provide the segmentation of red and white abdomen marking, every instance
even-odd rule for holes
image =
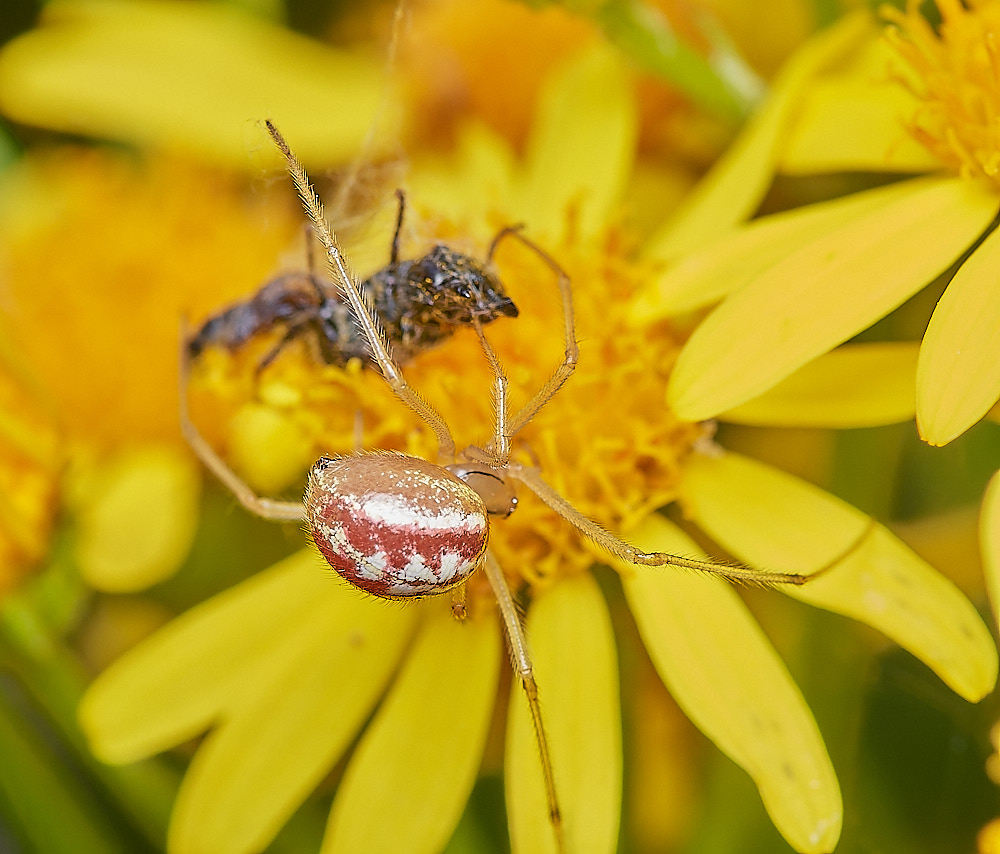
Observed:
[[[330,565],[349,582],[374,595],[389,598],[423,596],[442,592],[464,580],[479,565],[486,549],[489,531],[486,507],[477,492],[442,467],[421,459],[395,453],[381,453],[319,459],[311,470],[305,496],[307,518],[314,541]]]

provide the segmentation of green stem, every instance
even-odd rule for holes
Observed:
[[[122,767],[105,765],[94,758],[77,723],[76,710],[87,683],[86,673],[75,656],[51,630],[45,620],[34,607],[29,595],[13,594],[0,604],[0,639],[10,665],[32,697],[44,711],[76,758],[113,798],[149,842],[158,847],[162,846],[172,804],[179,782],[179,776],[164,760],[146,760]]]
[[[706,17],[702,24],[702,33],[710,45],[707,55],[696,50],[679,38],[667,18],[657,10],[637,0],[610,0],[594,12],[594,18],[610,41],[642,68],[667,80],[694,102],[723,119],[736,122],[744,119],[760,101],[766,88],[758,75],[748,66],[720,27]]]
[[[135,841],[118,831],[91,791],[74,776],[64,757],[30,723],[30,718],[16,701],[16,694],[5,685],[0,694],[0,781],[0,808],[15,834],[32,850],[58,854],[124,854],[135,849]]]

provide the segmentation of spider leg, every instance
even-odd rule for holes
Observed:
[[[504,236],[514,237],[532,251],[556,274],[562,302],[565,350],[563,360],[544,384],[508,421],[504,431],[508,438],[514,436],[530,422],[544,405],[554,396],[575,370],[579,352],[575,330],[575,320],[571,287],[569,276],[555,260],[539,246],[520,232],[520,226],[512,226],[501,230],[494,239],[489,256],[491,260],[498,244]],[[504,464],[507,458],[501,458]]]
[[[451,608],[453,616],[457,621],[462,622],[466,620],[468,615],[467,606],[467,587],[465,581],[454,588],[452,592],[452,604]]]
[[[699,571],[723,577],[733,581],[762,585],[785,584],[802,585],[810,580],[813,576],[754,569],[746,566],[722,564],[664,553],[646,553],[628,543],[582,513],[541,478],[537,470],[529,467],[512,464],[506,469],[509,474],[524,484],[547,505],[582,533],[622,561],[636,565],[649,566],[671,566]]]
[[[299,502],[286,502],[259,496],[237,475],[206,441],[190,418],[187,393],[190,362],[186,330],[182,328],[180,352],[179,391],[179,415],[182,432],[189,445],[202,462],[235,496],[246,509],[259,516],[272,520],[298,521],[305,519],[305,507]]]
[[[494,421],[494,437],[483,451],[487,464],[500,470],[507,464],[510,454],[510,434],[508,430],[508,398],[509,380],[498,357],[486,338],[479,318],[473,318],[473,325],[481,346],[494,374],[494,383],[493,392],[495,416]]]
[[[556,838],[558,851],[565,852],[565,846],[561,816],[557,797],[552,763],[542,718],[538,692],[524,630],[509,588],[500,565],[491,551],[486,552],[484,569],[498,605],[504,625],[513,667],[522,684],[527,701],[542,765],[550,819]]]
[[[406,381],[397,362],[392,357],[389,343],[381,323],[375,313],[369,295],[358,287],[358,281],[325,218],[323,206],[303,167],[273,124],[267,120],[266,126],[272,138],[286,160],[288,170],[297,189],[304,208],[326,253],[328,271],[347,299],[365,339],[382,374],[398,398],[412,408],[435,433],[442,458],[453,460],[455,456],[455,443],[447,424],[437,411],[418,394]]]

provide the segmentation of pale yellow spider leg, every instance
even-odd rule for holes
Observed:
[[[179,394],[180,399],[179,414],[182,432],[189,445],[203,463],[233,494],[247,510],[266,519],[282,521],[300,521],[305,519],[305,508],[301,502],[287,502],[259,496],[237,475],[209,444],[200,433],[190,417],[188,402],[188,391],[189,361],[186,331],[182,328],[181,334],[179,379],[180,383]]]
[[[484,353],[494,374],[494,437],[483,451],[487,463],[494,468],[501,469],[507,465],[510,455],[510,436],[508,432],[508,400],[509,380],[498,357],[486,338],[479,319],[473,319],[473,325]]]
[[[508,473],[523,483],[547,505],[584,534],[621,560],[635,565],[654,566],[672,566],[700,571],[745,583],[770,585],[775,584],[788,584],[801,585],[811,580],[808,575],[760,570],[738,565],[728,565],[663,553],[645,553],[621,539],[579,511],[542,479],[537,469],[512,464],[508,469]]]
[[[557,796],[552,763],[542,717],[537,684],[534,678],[533,669],[522,624],[501,567],[491,551],[487,551],[484,568],[498,605],[503,620],[513,667],[521,681],[528,704],[542,765],[550,819],[556,839],[558,852],[566,852],[561,815]]]
[[[512,227],[503,230],[498,234],[490,251],[491,257],[499,241],[505,236],[509,235],[517,239],[539,256],[542,260],[556,275],[562,303],[565,350],[563,360],[539,390],[508,421],[504,432],[508,439],[516,434],[527,425],[547,402],[558,392],[575,370],[579,354],[575,330],[575,319],[571,286],[569,276],[550,255],[539,246],[519,232],[518,227]]]
[[[266,126],[273,140],[285,158],[288,170],[297,189],[305,211],[315,228],[317,238],[324,247],[329,274],[347,299],[383,376],[399,399],[408,405],[435,432],[441,457],[449,461],[454,460],[456,447],[449,428],[441,415],[409,385],[391,354],[391,348],[382,326],[373,309],[369,295],[362,292],[357,283],[357,279],[337,241],[334,232],[326,221],[323,206],[303,167],[273,124],[267,120]]]
[[[467,618],[468,613],[467,606],[467,587],[465,581],[453,589],[452,594],[452,604],[451,608],[453,617],[460,622],[464,622]]]

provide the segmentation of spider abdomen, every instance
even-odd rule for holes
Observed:
[[[489,530],[486,507],[477,492],[446,470],[428,461],[404,455],[379,453],[320,459],[311,470],[305,496],[306,515],[314,542],[334,570],[352,584],[373,595],[388,598],[416,597],[440,593],[462,582],[480,563],[486,548]]]

